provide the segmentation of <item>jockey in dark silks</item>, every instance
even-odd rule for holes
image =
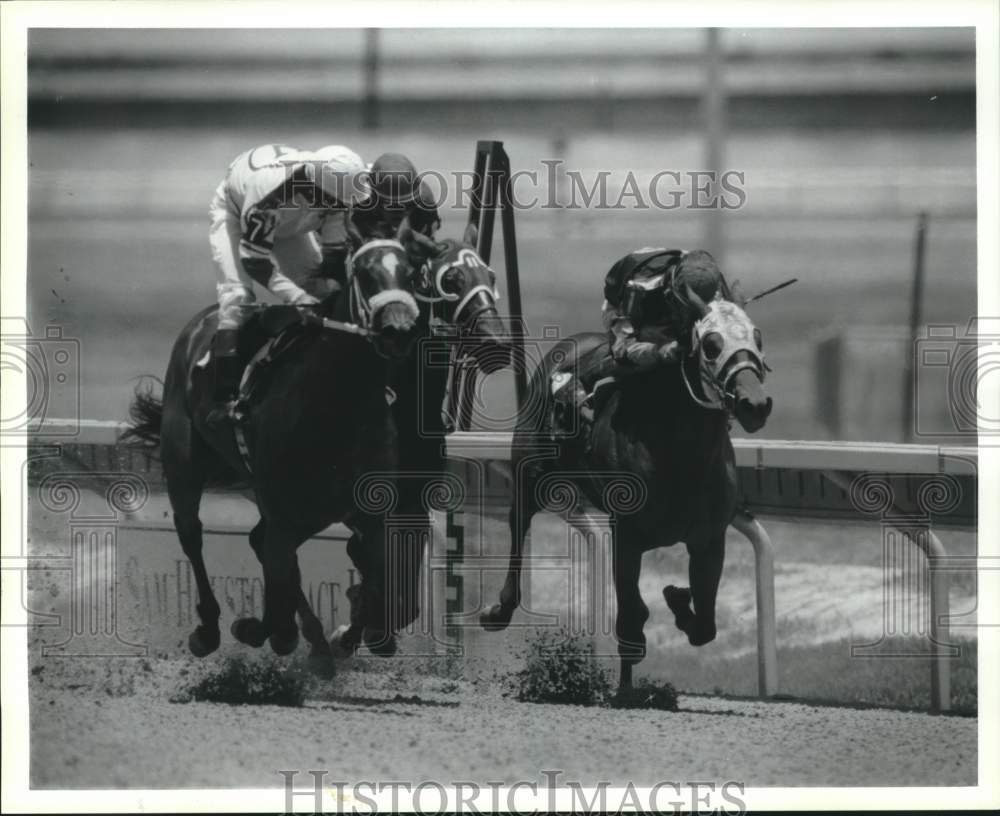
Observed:
[[[728,290],[714,259],[708,252],[646,247],[632,252],[617,261],[605,276],[602,322],[609,335],[609,352],[594,369],[587,372],[583,382],[579,376],[563,382],[553,395],[563,408],[576,408],[587,423],[591,422],[599,406],[592,403],[610,389],[604,388],[617,380],[652,370],[660,366],[678,364],[686,350],[684,346],[697,317],[679,293],[688,285],[706,303],[715,298],[721,286],[723,296]]]
[[[384,153],[373,162],[369,177],[371,196],[368,201],[354,208],[351,223],[364,240],[396,237],[404,218],[412,230],[431,238],[440,225],[440,218],[432,192],[420,179],[415,166],[406,156],[396,153]]]

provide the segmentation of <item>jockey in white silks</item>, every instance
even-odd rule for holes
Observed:
[[[314,305],[343,285],[347,252],[347,221],[352,206],[368,197],[367,168],[359,155],[344,146],[332,145],[313,152],[296,150],[284,144],[261,145],[238,156],[231,164],[211,203],[210,243],[217,273],[219,323],[212,350],[215,361],[214,405],[208,416],[210,424],[230,416],[242,372],[237,353],[238,332],[248,305],[254,302],[253,282],[263,285],[284,303],[300,306]]]

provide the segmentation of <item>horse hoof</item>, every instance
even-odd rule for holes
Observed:
[[[716,626],[713,624],[708,626],[704,625],[700,625],[696,622],[688,634],[689,643],[694,646],[702,646],[714,640],[717,633]]]
[[[503,608],[501,604],[494,604],[488,612],[485,612],[480,615],[480,623],[483,629],[490,632],[494,632],[501,631],[507,628],[511,620],[513,609],[509,613]]]
[[[366,629],[364,632],[364,639],[365,645],[372,654],[381,657],[390,657],[396,654],[397,648],[396,638],[392,634],[383,631]]]
[[[272,633],[269,638],[269,641],[272,651],[279,656],[285,656],[295,651],[299,641],[299,633],[297,627],[293,631],[283,635],[276,633]]]
[[[191,634],[188,641],[189,649],[195,657],[202,658],[215,651],[220,646],[221,635],[218,629],[209,629],[203,625],[199,625]]]
[[[252,618],[242,618],[235,620],[231,626],[231,633],[236,640],[240,642],[255,648],[261,647],[267,638],[267,632],[261,620]]]
[[[692,617],[693,613],[690,607],[691,599],[691,594],[689,588],[681,588],[671,585],[664,588],[663,593],[664,598],[668,607],[674,614],[678,628],[685,629],[682,625],[682,620],[686,623],[688,619]]]
[[[354,657],[358,648],[358,643],[351,639],[345,637],[350,628],[346,625],[341,625],[332,635],[330,641],[330,650],[332,657],[336,660],[346,660]]]

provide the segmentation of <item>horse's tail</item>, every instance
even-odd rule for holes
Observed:
[[[163,398],[155,396],[153,384],[148,380],[161,384],[157,378],[149,377],[142,380],[137,384],[129,411],[130,417],[129,425],[119,438],[119,442],[137,442],[143,447],[154,449],[159,448],[163,415]]]

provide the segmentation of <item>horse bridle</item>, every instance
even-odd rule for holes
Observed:
[[[728,354],[719,375],[712,377],[706,381],[715,390],[718,401],[714,402],[697,396],[688,376],[686,363],[688,359],[698,360],[698,371],[703,372],[699,355],[704,354],[701,344],[701,328],[711,315],[707,314],[695,323],[692,329],[691,349],[685,360],[681,362],[682,377],[689,394],[696,403],[705,409],[725,411],[731,415],[735,408],[736,397],[730,387],[739,371],[751,369],[763,384],[765,377],[766,366],[761,352],[747,344],[741,344]],[[739,353],[747,353],[747,359],[732,361]],[[701,376],[702,394],[707,377]],[[723,374],[725,379],[720,382]]]
[[[446,291],[443,283],[446,273],[457,267],[469,267],[468,259],[472,258],[478,264],[492,271],[471,247],[464,247],[458,251],[456,259],[446,264],[442,264],[435,272],[430,293],[414,290],[414,298],[431,305],[431,314],[441,322],[458,324],[463,312],[481,292],[489,296],[485,302],[467,316],[462,322],[468,321],[474,324],[476,318],[483,312],[494,307],[500,296],[497,285],[478,284],[463,295]],[[445,320],[441,306],[446,303],[450,304],[456,302],[451,321]]]
[[[692,347],[692,350],[680,364],[682,377],[689,395],[695,403],[707,410],[721,411],[732,415],[735,409],[735,394],[726,387],[734,381],[736,373],[746,368],[752,368],[760,379],[764,379],[762,369],[750,360],[742,361],[725,370],[725,385],[720,385],[717,380],[712,380],[712,385],[719,397],[719,402],[712,402],[698,396],[690,381],[687,371],[686,359],[697,359],[698,350]],[[705,383],[704,378],[700,382]]]
[[[329,318],[322,318],[323,329],[361,336],[369,340],[376,334],[370,327],[373,315],[382,307],[393,302],[411,303],[413,295],[404,290],[387,290],[377,293],[370,298],[366,298],[360,288],[360,284],[356,275],[351,274],[348,289],[348,307],[352,322],[341,321]],[[358,256],[371,249],[388,247],[398,251],[405,258],[405,250],[399,242],[391,239],[376,239],[366,243],[348,256],[347,263],[350,268]]]

